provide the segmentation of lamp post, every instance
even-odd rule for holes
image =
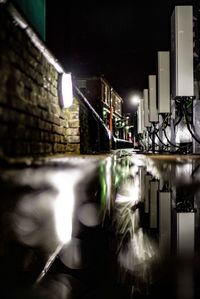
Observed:
[[[140,97],[137,95],[135,95],[131,97],[131,103],[134,105],[138,105],[140,102]]]
[[[142,117],[142,100],[139,95],[133,95],[130,100],[133,105],[135,106],[134,119],[134,142],[135,140],[137,144],[138,142],[138,147],[139,145],[140,133],[141,135],[143,130]]]

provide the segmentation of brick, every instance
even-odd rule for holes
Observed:
[[[79,112],[73,112],[69,114],[69,121],[72,120],[78,120],[79,118]]]
[[[66,119],[65,116],[64,112],[60,109],[60,106],[59,109],[59,115],[60,119],[65,120]]]
[[[51,94],[57,97],[58,96],[58,92],[57,88],[52,85],[50,85],[50,90]]]
[[[41,110],[40,108],[40,114],[42,119],[46,121],[52,122],[52,116],[50,115],[49,114],[46,110]]]
[[[38,120],[37,118],[30,115],[25,114],[25,123],[27,127],[34,128],[39,128]]]
[[[51,104],[50,109],[51,113],[58,116],[59,114],[59,110],[57,105],[53,104]]]
[[[44,130],[49,131],[53,130],[52,129],[52,125],[50,123],[46,122],[45,121]]]
[[[71,112],[78,112],[79,110],[79,106],[74,104],[72,105],[68,108],[67,109]]]
[[[80,124],[79,120],[70,120],[68,123],[70,128],[76,128],[80,126]]]
[[[52,131],[55,133],[59,133],[57,134],[63,135],[63,129],[60,127],[56,125],[52,125]]]
[[[69,152],[80,153],[80,145],[78,144],[68,144],[66,147],[66,152]]]
[[[58,116],[54,115],[53,118],[53,123],[59,126],[60,126],[60,118]]]
[[[69,136],[75,136],[80,135],[79,128],[69,128],[66,130],[66,134]]]
[[[16,96],[22,99],[24,99],[25,95],[25,92],[24,85],[23,81],[20,81],[16,86]]]
[[[52,151],[52,144],[48,143],[45,143],[45,153],[51,153]]]
[[[79,143],[80,141],[80,136],[68,136],[67,139],[68,142],[71,143]]]
[[[57,144],[57,150],[60,154],[61,153],[65,152],[65,146],[62,144]]]
[[[60,119],[60,126],[64,128],[68,128],[69,126],[68,127],[68,122],[66,120]]]
[[[37,98],[37,102],[38,106],[39,107],[47,109],[48,105],[44,97],[40,96]]]
[[[39,128],[40,129],[44,131],[49,131],[50,132],[52,128],[52,125],[51,124],[47,122],[42,120],[38,120],[38,124]]]
[[[67,144],[67,136],[64,136],[60,135],[60,142],[64,144]]]
[[[54,143],[52,147],[54,153],[57,153],[58,151],[58,144],[56,143]]]
[[[43,84],[43,78],[41,74],[32,70],[31,68],[29,71],[32,76],[36,81],[39,85],[44,87]],[[34,75],[35,73],[35,77]]]
[[[31,104],[24,104],[25,109],[24,110],[29,113],[29,114],[33,116],[38,117],[41,115],[39,110],[38,107]]]

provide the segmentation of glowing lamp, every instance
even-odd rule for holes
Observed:
[[[63,108],[67,108],[71,106],[73,102],[73,98],[72,83],[71,73],[62,73],[61,76],[60,85],[61,83],[60,90],[60,103],[62,107]]]
[[[140,99],[139,96],[136,95],[132,97],[131,100],[132,104],[139,104],[140,103]]]

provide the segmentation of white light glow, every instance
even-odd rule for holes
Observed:
[[[113,139],[112,138],[112,133],[109,129],[108,132],[109,140]]]
[[[140,99],[139,96],[136,95],[131,98],[131,103],[134,104],[139,104],[140,103]]]
[[[80,206],[78,213],[78,217],[81,223],[85,225],[85,226],[92,227],[97,226],[100,222],[100,215],[98,205],[94,203],[86,203]]]
[[[55,221],[57,234],[60,241],[61,242],[65,244],[66,243],[71,240],[72,230],[72,221],[73,213],[75,198],[75,190],[74,190],[77,179],[80,175],[81,174],[77,171],[72,172],[74,173],[67,174],[63,172],[57,173],[56,174],[53,179],[54,179],[54,183],[57,187],[59,193],[58,194],[56,198],[55,205]]]
[[[62,101],[62,106],[63,108],[67,108],[71,106],[73,102],[73,96],[72,85],[72,81],[71,74],[69,73],[64,73],[62,74],[61,83]]]
[[[192,139],[190,133],[187,128],[188,127],[180,126],[179,127],[176,133],[176,142],[179,143],[184,142],[182,143],[186,142],[184,143],[188,142],[191,142]]]
[[[120,187],[118,192],[116,196],[116,203],[126,203],[131,206],[132,206],[138,203],[140,198],[139,178],[139,176],[137,175],[135,175],[134,180],[128,180],[130,179],[125,180],[121,186]]]

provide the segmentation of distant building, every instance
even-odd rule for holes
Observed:
[[[125,125],[126,123],[122,115],[122,106],[123,100],[110,84],[104,77],[85,77],[83,78],[76,78],[75,81],[77,86],[85,96],[90,103],[99,115],[103,120],[106,125],[112,132],[115,137],[128,140],[128,135],[125,134]]]

